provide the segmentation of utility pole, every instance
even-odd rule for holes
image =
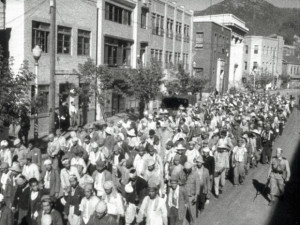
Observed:
[[[50,39],[50,80],[49,101],[49,133],[53,133],[55,128],[54,124],[55,116],[55,71],[56,51],[56,0],[50,0],[50,10],[51,18]]]

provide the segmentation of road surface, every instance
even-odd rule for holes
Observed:
[[[274,150],[278,147],[283,148],[285,157],[289,160],[292,171],[292,176],[290,181],[286,188],[284,202],[278,201],[271,207],[268,204],[267,197],[260,194],[255,198],[258,189],[260,191],[267,179],[268,165],[260,165],[255,169],[251,169],[244,184],[236,187],[228,180],[226,182],[225,188],[222,195],[217,200],[212,196],[209,204],[204,211],[200,214],[196,224],[203,225],[271,225],[278,224],[287,225],[300,224],[300,210],[299,206],[300,198],[300,184],[299,180],[300,156],[300,111],[295,108],[286,125],[283,135],[276,139],[273,149],[273,154],[275,154]]]

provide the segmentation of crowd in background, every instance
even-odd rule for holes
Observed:
[[[127,224],[166,225],[197,224],[197,220],[208,206],[211,198],[217,198],[224,193],[224,188],[229,179],[236,186],[243,185],[250,170],[255,168],[260,164],[270,165],[269,177],[271,186],[271,204],[278,188],[282,196],[284,189],[284,183],[289,180],[290,174],[288,162],[282,155],[282,149],[277,149],[277,156],[272,158],[273,142],[283,132],[286,121],[294,107],[294,100],[283,96],[264,93],[238,93],[233,95],[211,96],[204,101],[186,107],[180,106],[178,110],[160,109],[152,113],[145,111],[142,119],[134,122],[128,118],[118,121],[109,121],[104,124],[94,124],[71,132],[68,140],[58,128],[55,134],[49,134],[47,149],[38,149],[32,140],[27,144],[17,138],[12,144],[5,140],[1,141],[0,157],[1,161],[0,193],[0,224],[59,225],[65,224],[76,225],[89,225],[104,224],[108,225]]]

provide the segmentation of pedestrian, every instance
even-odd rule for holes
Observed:
[[[2,162],[0,168],[1,172],[0,179],[0,191],[2,194],[5,202],[8,207],[12,207],[11,206],[12,190],[13,189],[10,184],[11,177],[11,173],[9,170],[9,166],[7,162]]]
[[[13,213],[11,209],[7,206],[3,195],[1,193],[0,195],[0,225],[11,225],[15,224],[12,222],[14,221],[13,218]]]
[[[105,202],[104,201],[100,201],[96,206],[95,211],[91,217],[87,225],[118,225],[116,218],[116,216],[108,214],[107,211],[107,206]]]
[[[234,177],[234,186],[237,186],[244,183],[245,175],[245,169],[248,155],[247,154],[247,150],[245,146],[245,139],[241,138],[239,138],[238,141],[238,145],[233,148],[232,155],[232,161],[231,159]]]
[[[20,120],[20,126],[21,128],[18,134],[19,139],[20,139],[25,146],[28,146],[28,136],[30,128],[30,118],[29,118],[27,110],[23,110],[21,111]]]
[[[58,169],[59,167],[59,158],[60,148],[59,141],[56,139],[55,141],[54,134],[53,135],[52,133],[48,135],[48,140],[47,153],[50,158],[51,158],[52,162],[53,168]]]
[[[12,165],[12,153],[9,147],[8,146],[8,141],[6,140],[2,140],[0,144],[0,160],[1,162],[5,162],[8,163],[9,167]]]
[[[266,124],[264,129],[261,134],[262,140],[262,148],[263,146],[262,156],[261,161],[262,159],[262,164],[270,164],[272,155],[272,148],[274,140],[274,134],[272,130],[270,129],[270,125],[268,124]]]
[[[64,191],[64,200],[66,201],[65,208],[64,212],[68,219],[69,224],[72,225],[80,225],[81,221],[80,214],[80,209],[79,207],[82,199],[85,195],[84,196],[84,191],[79,185],[78,178],[74,175],[70,175],[69,180],[70,184],[70,188],[68,192]]]
[[[15,162],[19,162],[20,166],[23,167],[26,162],[26,154],[28,153],[28,149],[22,144],[20,139],[15,139],[13,145],[14,143],[15,149],[13,156],[13,160],[11,161]]]
[[[33,143],[36,143],[32,140],[30,140],[28,144],[28,150],[32,157],[31,162],[35,164],[36,164],[40,169],[42,164],[41,160],[42,162],[41,155],[41,150],[33,145],[35,144]]]
[[[44,188],[44,193],[48,195],[54,199],[58,199],[59,197],[60,192],[61,184],[60,176],[58,170],[53,168],[51,159],[46,159],[43,164],[45,169],[42,171],[41,176],[42,179],[41,180],[43,184]]]
[[[23,167],[22,174],[22,176],[23,174],[28,182],[31,178],[34,178],[38,180],[40,180],[40,171],[38,166],[34,163],[32,163],[32,157],[33,157],[31,153],[27,153],[26,156],[26,163]]]
[[[70,121],[70,125],[73,129],[77,124],[78,114],[78,111],[76,107],[74,102],[72,101],[71,101],[69,109]]]
[[[54,200],[48,195],[44,195],[41,200],[42,204],[41,210],[39,212],[37,222],[38,220],[38,225],[59,225],[63,225],[63,221],[61,215],[58,211],[54,209]],[[48,221],[48,224],[45,224],[45,221]]]
[[[101,200],[104,195],[105,193],[104,187],[103,186],[106,181],[111,181],[112,179],[112,174],[106,168],[106,163],[103,161],[97,161],[96,166],[96,170],[92,175],[92,177],[94,181],[94,187],[96,191],[96,194]]]
[[[148,196],[145,197],[140,208],[137,218],[137,223],[140,223],[144,221],[146,222],[146,225],[167,225],[168,223],[167,214],[167,210],[165,202],[163,198],[159,197],[157,188],[156,184],[152,184],[150,183],[148,188],[149,192]]]
[[[60,171],[60,176],[61,190],[66,191],[68,191],[70,187],[70,184],[69,179],[70,175],[75,175],[79,181],[80,177],[80,176],[76,167],[72,166],[71,167],[70,159],[67,154],[62,158],[62,164],[64,168]]]
[[[268,172],[268,179],[270,179],[270,200],[269,205],[273,205],[274,201],[274,197],[278,192],[279,190],[279,195],[281,199],[283,199],[285,183],[289,181],[291,174],[288,160],[287,159],[283,157],[283,151],[281,148],[277,148],[276,152],[276,156],[272,158],[269,171]]]
[[[27,182],[29,182],[30,188],[31,189],[30,194],[29,202],[28,217],[28,224],[33,225],[38,225],[38,213],[41,208],[41,203],[42,205],[41,199],[43,194],[43,190],[39,190],[39,183],[37,179],[36,178],[32,178]]]
[[[84,195],[85,195],[82,199],[80,204],[79,209],[81,212],[81,219],[83,223],[83,225],[85,225],[89,223],[91,217],[94,213],[97,205],[100,201],[100,199],[96,196],[94,195],[93,190],[93,185],[91,184],[86,184],[84,188]]]
[[[178,178],[176,177],[171,177],[170,180],[170,186],[168,194],[167,203],[168,209],[169,221],[170,225],[182,225],[185,217],[187,213],[187,210],[189,210],[189,202],[188,193],[184,186],[179,186],[178,183]]]
[[[23,175],[19,175],[17,179],[17,185],[18,185],[14,199],[12,203],[12,211],[17,213],[17,225],[27,225],[28,223],[28,213],[29,207],[28,203],[30,198],[30,188],[28,183],[26,179]]]

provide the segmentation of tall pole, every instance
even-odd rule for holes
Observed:
[[[38,60],[35,60],[35,91],[34,96],[35,104],[37,104],[38,88],[38,69],[39,63],[38,65]],[[35,112],[34,129],[34,140],[37,141],[38,137],[38,110],[36,105]]]
[[[54,124],[55,114],[55,69],[56,49],[56,0],[50,0],[50,8],[51,20],[50,41],[50,80],[49,101],[49,133],[53,133],[55,128]]]

